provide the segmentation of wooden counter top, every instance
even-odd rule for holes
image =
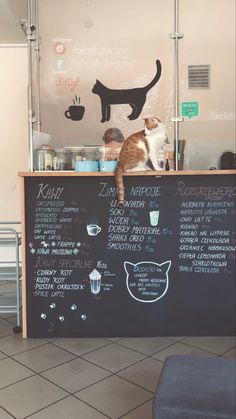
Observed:
[[[193,175],[219,175],[232,174],[236,174],[236,170],[211,170],[177,171],[154,171],[150,170],[150,171],[126,172],[125,171],[124,176],[160,176]],[[21,177],[56,177],[60,176],[65,177],[79,177],[92,176],[97,177],[110,176],[114,176],[114,172],[86,172],[64,171],[36,171],[34,172],[20,172],[17,174]]]

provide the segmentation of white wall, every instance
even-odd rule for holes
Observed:
[[[195,2],[187,0],[180,0],[180,31],[184,33],[184,37],[180,42],[180,102],[199,102],[199,115],[190,119],[186,117],[184,122],[180,124],[180,137],[187,139],[185,162],[184,170],[196,170],[207,169],[212,166],[219,168],[220,155],[225,151],[236,152],[235,131],[235,0],[199,0]],[[188,89],[188,77],[187,73],[188,65],[203,65],[211,65],[210,89]]]
[[[27,117],[28,113],[27,102],[27,48],[21,46],[9,47],[0,47],[0,60],[1,64],[0,71],[0,221],[20,220],[19,178],[16,174],[20,171],[26,171],[28,164],[28,124]]]

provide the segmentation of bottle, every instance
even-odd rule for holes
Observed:
[[[169,162],[168,159],[166,159],[166,163],[165,170],[168,171],[170,170]]]
[[[165,150],[162,148],[161,148],[158,153],[157,158],[159,169],[160,170],[165,170],[166,156]]]

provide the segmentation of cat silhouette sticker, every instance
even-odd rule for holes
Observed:
[[[126,282],[127,288],[131,296],[136,300],[145,303],[152,303],[162,298],[166,294],[169,284],[169,280],[168,273],[171,265],[171,261],[167,261],[160,264],[153,262],[144,261],[134,264],[125,260],[124,264],[124,268],[127,274],[126,278]]]
[[[146,101],[146,96],[149,90],[157,83],[160,78],[162,70],[161,64],[159,60],[156,60],[156,73],[154,77],[150,82],[150,83],[143,87],[127,89],[111,89],[107,87],[98,80],[97,80],[93,87],[92,92],[100,97],[101,102],[101,106],[102,116],[101,122],[109,121],[111,113],[111,105],[116,104],[129,104],[132,110],[132,112],[126,117],[130,120],[134,120],[138,118],[142,111],[144,105]]]

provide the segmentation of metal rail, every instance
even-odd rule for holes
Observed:
[[[170,33],[170,38],[174,40],[174,116],[170,119],[174,124],[174,132],[175,154],[175,169],[178,170],[178,166],[179,144],[179,123],[183,121],[183,118],[179,114],[179,40],[183,38],[183,33],[179,32],[179,0],[174,0],[174,32]]]
[[[20,278],[21,274],[20,270],[19,251],[19,246],[21,242],[19,233],[15,229],[11,227],[0,227],[0,235],[7,235],[7,238],[3,239],[0,238],[0,246],[2,244],[4,245],[7,239],[7,244],[11,243],[15,244],[15,261],[0,261],[2,263],[15,263],[15,270],[13,269],[10,273],[11,278],[16,280],[16,306],[0,306],[0,312],[4,313],[8,312],[17,313],[17,326],[14,330],[17,334],[21,330],[20,307],[21,307],[20,290]],[[17,225],[21,222],[14,222],[7,221],[9,222],[0,222],[0,225],[5,225],[10,224]],[[1,276],[3,277],[5,275],[7,279],[9,275],[8,269],[4,268]]]

